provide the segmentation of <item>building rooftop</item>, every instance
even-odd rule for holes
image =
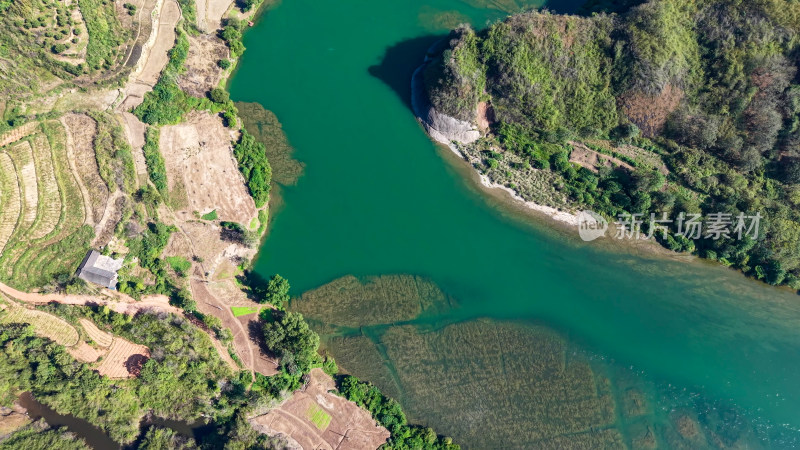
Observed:
[[[116,289],[118,278],[117,271],[122,267],[123,259],[115,259],[101,254],[95,250],[90,250],[80,265],[77,272],[77,276],[86,281],[111,289]]]

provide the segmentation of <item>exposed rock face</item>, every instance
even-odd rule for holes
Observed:
[[[415,72],[412,78],[412,107],[416,116],[421,122],[430,136],[438,142],[448,145],[455,141],[462,144],[469,144],[480,138],[481,133],[476,125],[441,113],[432,107],[425,91],[423,75],[424,69],[430,61],[430,57],[426,56],[426,60]]]

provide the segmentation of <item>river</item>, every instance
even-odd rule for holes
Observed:
[[[680,405],[702,430],[704,442],[712,443],[726,426],[738,430],[728,443],[744,437],[740,424],[747,421],[753,443],[775,447],[794,445],[800,422],[800,326],[800,299],[792,292],[767,287],[720,266],[585,243],[543,221],[522,218],[505,203],[482,194],[461,163],[429,140],[408,107],[410,78],[428,47],[460,21],[482,26],[505,15],[500,2],[443,0],[318,2],[290,0],[266,12],[245,37],[246,52],[230,87],[234,100],[258,102],[277,114],[299,159],[307,166],[297,185],[280,188],[281,206],[273,210],[269,233],[255,267],[265,278],[276,272],[289,279],[297,295],[347,275],[414,274],[433,281],[458,307],[440,308],[411,322],[437,331],[450,324],[484,323],[477,318],[491,319],[491,327],[511,321],[532,328],[546,326],[567,340],[567,354],[580,354],[594,365],[609,365],[618,406],[627,400],[620,379],[632,374],[652,387],[640,389],[653,399],[648,427],[658,434],[661,421]],[[374,335],[364,331],[376,346],[381,359],[364,361],[331,345],[331,351],[353,373],[368,379],[373,376],[366,364],[384,364],[394,381],[371,380],[401,398],[412,419],[462,440],[474,438],[446,416],[446,405],[424,405],[416,384],[440,380],[415,381],[400,375],[402,352],[381,335],[386,329],[377,327]],[[484,423],[500,420],[495,411],[481,411]],[[548,7],[569,11],[575,2],[552,3]],[[492,437],[471,447],[501,447]],[[623,429],[623,439],[630,445],[637,432]],[[537,339],[519,343],[535,354]],[[623,428],[636,414],[608,425]],[[431,354],[445,352],[431,343]]]

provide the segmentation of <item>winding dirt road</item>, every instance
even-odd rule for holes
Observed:
[[[127,295],[117,292],[103,291],[103,296],[55,294],[42,294],[28,293],[17,290],[3,283],[0,283],[0,291],[13,299],[26,303],[37,305],[42,305],[54,302],[62,304],[83,306],[88,305],[106,306],[115,312],[129,315],[156,310],[172,313],[182,317],[184,314],[182,310],[169,304],[169,298],[163,295],[153,295],[144,297],[138,301]],[[215,337],[206,332],[221,359],[225,362],[235,371],[240,370],[228,353],[227,349]]]

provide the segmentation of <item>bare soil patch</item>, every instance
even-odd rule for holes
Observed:
[[[238,222],[246,227],[257,214],[254,202],[248,191],[232,153],[232,133],[222,124],[222,119],[205,112],[191,113],[184,124],[163,127],[161,131],[160,148],[165,160],[170,189],[178,197],[182,197],[180,191],[184,191],[188,204],[184,205],[174,205],[178,218],[185,221],[194,219],[194,211],[205,212],[216,210],[220,220]]]
[[[11,407],[0,407],[0,439],[1,439],[28,424],[32,421],[30,419],[27,415],[27,411],[15,402]]]
[[[482,133],[486,133],[489,129],[490,125],[495,122],[494,110],[491,105],[484,101],[478,103],[477,109],[476,122],[479,128]]]
[[[136,78],[137,81],[153,86],[157,82],[161,72],[169,60],[168,51],[174,46],[176,37],[175,28],[181,16],[180,8],[175,0],[164,0],[163,5],[153,24],[153,32],[156,33],[155,38],[152,42],[152,46],[146,51],[143,50],[142,58],[139,63],[141,64],[141,71]]]
[[[270,434],[283,433],[306,449],[376,449],[386,442],[390,435],[389,431],[378,425],[368,412],[360,408],[355,404],[328,391],[335,390],[335,382],[320,369],[313,369],[310,374],[310,379],[305,388],[296,392],[281,406],[264,415],[251,419],[251,425]]]
[[[105,351],[100,351],[83,341],[82,341],[73,347],[67,347],[66,351],[77,360],[86,363],[92,363],[96,361],[106,353]]]
[[[210,32],[219,28],[224,14],[233,2],[230,0],[196,0],[198,28],[206,32]]]
[[[204,97],[208,91],[218,86],[224,72],[216,62],[229,58],[229,49],[221,39],[214,35],[203,34],[198,36],[189,36],[190,45],[187,59],[184,66],[186,70],[178,79],[179,86],[186,92],[197,97]]]
[[[591,149],[580,143],[576,142],[571,142],[573,149],[570,154],[569,161],[580,165],[597,174],[599,167],[622,167],[630,171],[635,169],[629,164],[616,158],[603,154]]]
[[[128,112],[121,113],[122,121],[128,140],[132,148],[133,157],[138,180],[140,185],[146,184],[148,178],[146,162],[143,152],[143,148],[145,141],[145,137],[146,125],[137,119],[139,118]]]
[[[263,352],[251,332],[251,322],[257,322],[257,316],[245,316],[236,318],[230,308],[231,305],[257,305],[245,297],[244,293],[229,281],[209,283],[195,278],[191,280],[191,290],[199,311],[205,314],[209,314],[220,319],[225,327],[232,331],[234,351],[247,369],[269,376],[277,373],[277,362],[273,360]],[[238,291],[240,295],[236,295],[234,291]]]

